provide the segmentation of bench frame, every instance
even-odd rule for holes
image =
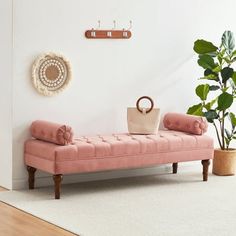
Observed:
[[[61,184],[63,179],[63,175],[61,174],[56,174],[58,175],[53,175],[54,185],[55,200],[56,199],[60,199],[61,188]],[[29,189],[34,189],[35,187],[35,173],[37,170],[36,168],[29,166],[27,166],[28,176],[28,181]],[[201,160],[201,163],[203,167],[203,173],[202,171],[203,177],[203,181],[207,181],[208,179],[208,171],[210,163],[210,160],[208,159],[206,160]],[[172,166],[172,170],[173,174],[177,174],[178,167],[178,163],[173,163]]]

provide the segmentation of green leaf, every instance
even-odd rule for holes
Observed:
[[[218,54],[221,58],[225,55],[226,49],[225,48],[221,48],[221,50]]]
[[[229,145],[231,141],[232,140],[225,137],[225,141],[227,146],[229,146]]]
[[[213,120],[218,118],[218,115],[215,110],[210,110],[206,112],[205,111],[204,116],[207,118],[208,122],[213,123]]]
[[[236,56],[236,51],[235,49],[232,53],[232,56]]]
[[[232,126],[235,127],[236,125],[236,117],[234,113],[230,112],[229,115]]]
[[[193,48],[196,53],[200,54],[204,54],[214,52],[216,52],[218,48],[210,42],[203,40],[197,40],[196,42],[195,40],[194,47],[195,48]]]
[[[232,79],[235,85],[236,85],[236,72],[234,72],[232,76]]]
[[[204,76],[207,76],[213,74],[213,71],[211,69],[207,68],[204,72]]]
[[[203,116],[203,111],[202,110],[203,108],[202,103],[200,103],[198,104],[193,106],[188,109],[187,114],[201,116]]]
[[[219,81],[219,78],[212,74],[210,75],[199,78],[201,80],[210,80]]]
[[[209,102],[206,104],[204,106],[208,112],[210,110],[217,100],[217,99],[218,98],[214,99],[210,102]]]
[[[218,107],[217,109],[222,111],[225,110],[231,106],[233,102],[233,96],[230,94],[226,92],[223,92],[218,98]]]
[[[223,58],[229,65],[231,62],[231,61],[229,57],[223,57]]]
[[[204,53],[212,57],[216,57],[218,53],[216,51],[214,52]]]
[[[226,49],[224,48],[219,52],[217,57],[220,64],[222,64],[222,62],[224,55],[226,51]]]
[[[230,87],[226,87],[222,89],[222,92],[227,92],[227,91],[229,88]]]
[[[218,56],[217,57],[217,58],[220,64],[222,64],[222,57]]]
[[[222,43],[228,53],[231,54],[233,52],[235,45],[235,41],[233,33],[230,31],[225,31],[223,35],[222,36]]]
[[[209,89],[211,91],[215,91],[221,88],[220,87],[220,86],[215,85],[211,85]]]
[[[219,72],[220,72],[222,68],[220,67],[222,66],[218,66],[214,68],[213,71],[214,72],[218,73]]]
[[[208,92],[209,94],[210,86],[207,84],[200,84],[202,85],[198,85],[196,89],[196,93],[200,98],[203,102],[204,101],[207,99]]]
[[[198,62],[199,66],[203,67],[205,69],[214,69],[216,66],[214,62],[214,60],[211,56],[204,54],[206,55],[199,55],[199,59]]]
[[[199,79],[203,79],[212,80],[219,81],[218,74],[212,71],[211,69],[207,68],[204,72],[204,77],[203,77]]]
[[[234,70],[233,69],[229,67],[226,67],[222,69],[221,73],[222,81],[223,83],[227,82],[227,80],[233,76]]]

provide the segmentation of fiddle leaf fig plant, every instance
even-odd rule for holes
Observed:
[[[222,150],[228,150],[232,140],[236,139],[236,115],[232,111],[232,106],[236,98],[236,71],[233,67],[236,61],[235,39],[233,33],[230,31],[225,31],[222,36],[219,48],[212,43],[202,39],[195,41],[193,50],[198,54],[198,64],[203,70],[203,76],[198,80],[202,81],[201,84],[196,87],[195,91],[200,100],[198,104],[191,106],[186,113],[194,115],[203,116],[214,126],[219,144]]]

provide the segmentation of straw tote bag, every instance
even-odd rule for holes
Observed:
[[[156,134],[158,130],[160,121],[160,109],[158,108],[154,108],[154,104],[153,100],[149,97],[147,96],[143,96],[138,99],[136,103],[136,107],[128,107],[127,110],[127,117],[128,129],[129,133],[134,134]],[[139,104],[142,99],[147,99],[151,102],[151,107],[149,108],[140,108]]]

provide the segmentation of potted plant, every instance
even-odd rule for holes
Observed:
[[[222,36],[219,48],[212,43],[201,39],[194,42],[194,50],[198,55],[198,65],[204,69],[204,75],[199,80],[203,82],[196,87],[195,92],[201,101],[197,104],[190,107],[187,112],[189,114],[203,116],[214,126],[219,144],[220,149],[215,149],[213,163],[213,173],[219,175],[234,175],[236,167],[236,150],[229,147],[231,143],[236,137],[236,117],[232,107],[236,98],[236,71],[233,67],[236,61],[236,55],[234,35],[231,31],[225,31]]]

